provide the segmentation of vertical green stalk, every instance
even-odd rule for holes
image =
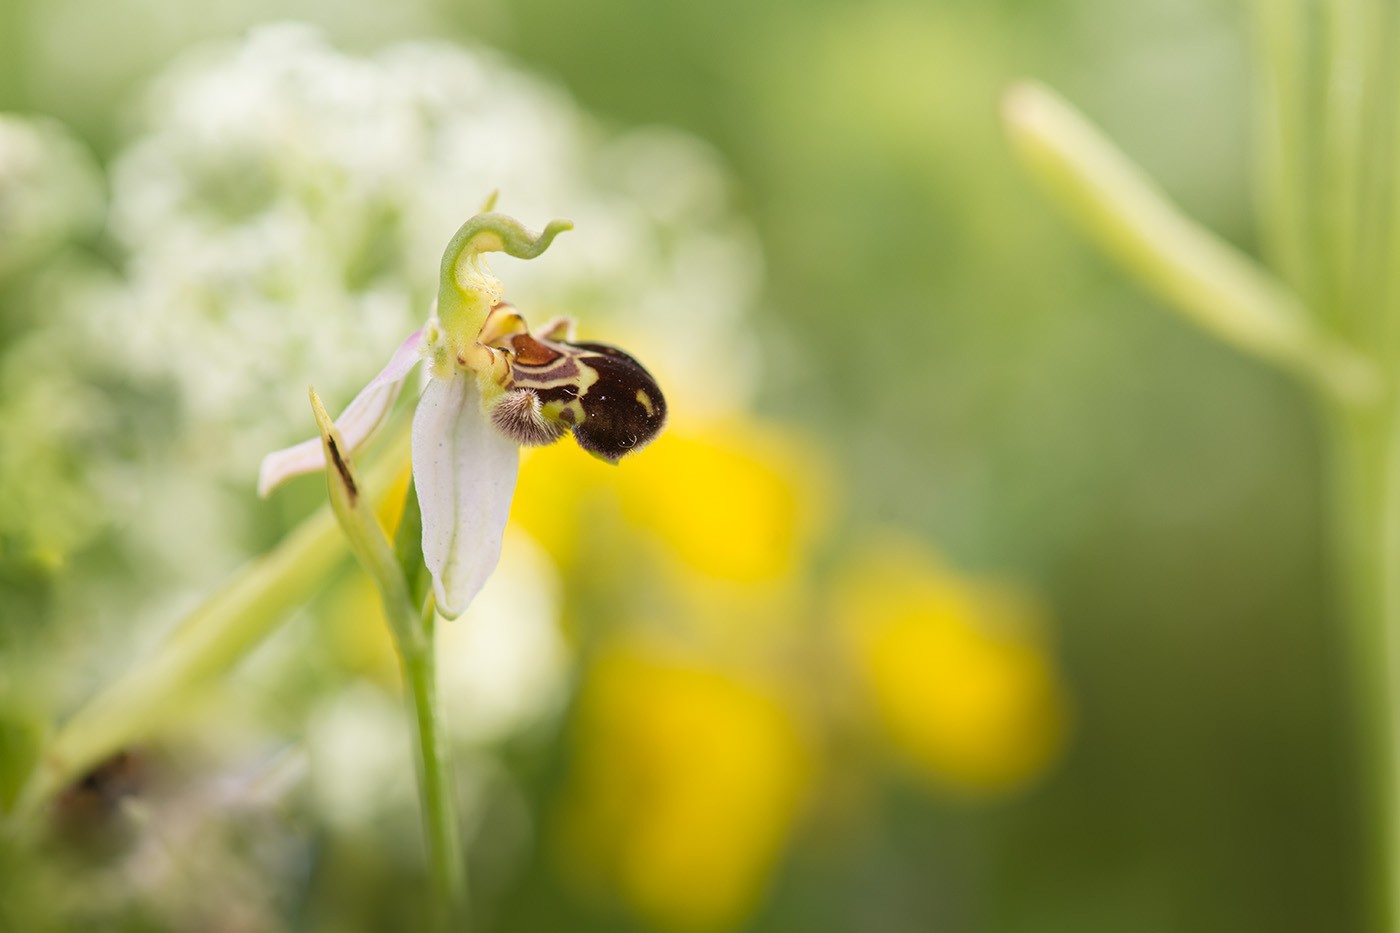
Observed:
[[[468,891],[456,804],[455,780],[442,723],[437,694],[434,614],[431,602],[420,615],[406,599],[392,598],[396,590],[405,597],[407,592],[394,585],[379,590],[398,648],[415,743],[415,767],[434,903],[433,926],[442,933],[466,931]],[[402,582],[402,572],[395,566],[392,572]]]
[[[435,902],[443,907],[438,921],[442,929],[456,931],[465,930],[467,900],[466,875],[455,803],[455,786],[450,760],[439,725],[443,721],[438,711],[435,653],[433,649],[432,610],[425,614],[426,640],[421,651],[401,655],[404,679],[409,691],[418,755],[416,762],[425,835],[429,851]]]
[[[1286,282],[1309,303],[1316,304],[1319,290],[1317,261],[1310,240],[1315,206],[1316,159],[1310,132],[1315,103],[1310,92],[1311,48],[1307,18],[1300,0],[1256,0],[1257,128],[1260,185],[1257,196],[1266,244]]]
[[[1393,61],[1395,12],[1392,0],[1333,0],[1325,6],[1326,60],[1313,73],[1321,83],[1323,108],[1312,125],[1314,135],[1324,139],[1323,173],[1313,238],[1329,289],[1325,299],[1338,326],[1377,363],[1386,387],[1377,403],[1328,409],[1332,445],[1333,503],[1337,521],[1337,567],[1344,575],[1364,793],[1362,811],[1369,852],[1370,927],[1389,933],[1400,931],[1400,670],[1400,402],[1391,376],[1400,348],[1393,294],[1396,113],[1398,72]]]
[[[1369,929],[1388,932],[1400,929],[1400,744],[1395,733],[1400,721],[1400,417],[1395,400],[1363,410],[1330,409],[1333,497],[1337,569],[1342,575],[1350,624],[1350,646],[1364,788],[1361,812],[1368,850],[1366,886],[1369,894]]]
[[[1363,118],[1367,93],[1368,59],[1367,0],[1333,0],[1324,7],[1325,69],[1321,70],[1323,107],[1320,124],[1314,129],[1323,143],[1318,240],[1327,274],[1328,302],[1336,306],[1348,329],[1365,327],[1356,280],[1356,266],[1359,252],[1361,201],[1361,164],[1367,126]]]
[[[1393,261],[1391,250],[1396,219],[1392,216],[1396,190],[1396,109],[1400,102],[1400,64],[1397,60],[1397,4],[1392,0],[1368,0],[1364,11],[1367,36],[1367,67],[1362,105],[1363,144],[1358,172],[1358,254],[1356,258],[1356,286],[1358,297],[1368,304],[1368,313],[1377,319],[1377,346],[1394,348],[1397,329],[1391,278]]]
[[[1334,566],[1343,588],[1361,772],[1370,930],[1400,932],[1400,670],[1400,403],[1390,374],[1400,354],[1400,322],[1393,245],[1400,209],[1395,160],[1400,71],[1395,60],[1397,14],[1395,0],[1258,0],[1261,121],[1259,147],[1264,187],[1260,201],[1262,227],[1286,276],[1329,328],[1377,364],[1379,392],[1373,400],[1327,401],[1321,409],[1329,443]]]
[[[1370,159],[1366,167],[1366,196],[1370,209],[1371,242],[1367,257],[1368,282],[1377,311],[1383,320],[1383,352],[1391,359],[1400,358],[1400,264],[1395,261],[1394,250],[1400,228],[1400,178],[1396,169],[1400,162],[1400,2],[1386,0],[1378,17],[1376,62],[1373,80],[1378,91],[1373,95],[1371,117],[1376,142],[1369,152]]]
[[[399,654],[413,726],[417,755],[415,763],[430,872],[433,884],[434,928],[445,933],[466,930],[467,891],[450,755],[445,743],[437,701],[434,616],[431,598],[419,612],[405,562],[416,568],[422,562],[421,551],[401,553],[390,542],[362,488],[353,465],[342,455],[346,445],[313,388],[310,401],[320,430],[327,463],[327,485],[331,507],[356,557],[375,584]],[[405,518],[410,526],[420,525],[416,497],[410,488],[405,505]]]

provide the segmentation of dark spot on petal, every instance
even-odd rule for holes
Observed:
[[[358,494],[357,488],[352,474],[348,465],[343,458],[334,439],[329,437],[325,440],[334,466],[346,490],[349,501],[352,506],[355,504]]]
[[[586,419],[574,428],[574,436],[581,447],[604,460],[615,463],[625,455],[646,446],[659,435],[666,423],[667,409],[663,394],[652,376],[632,357],[619,349],[603,344],[575,344],[591,354],[581,358],[580,363],[596,371],[597,379],[580,398]]]

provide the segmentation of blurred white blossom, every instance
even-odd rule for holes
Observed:
[[[70,300],[91,277],[91,271],[64,249],[75,240],[90,236],[100,224],[104,200],[100,172],[84,146],[57,122],[45,118],[0,114],[0,281],[9,280],[9,305],[0,317],[0,561],[11,558],[52,567],[61,564],[69,552],[85,543],[101,524],[81,467],[81,451],[93,447],[92,434],[103,408],[102,401],[72,369],[74,334],[61,323]]]
[[[34,261],[69,239],[90,233],[100,221],[103,202],[99,171],[86,149],[59,124],[47,118],[0,114],[0,278]]]
[[[568,650],[560,630],[561,599],[559,574],[547,553],[525,533],[511,525],[505,538],[500,564],[479,595],[461,618],[439,626],[439,677],[446,724],[460,740],[475,745],[485,745],[526,730],[562,708],[570,675]]]

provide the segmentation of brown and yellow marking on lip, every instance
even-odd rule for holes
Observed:
[[[507,305],[496,306],[483,329],[479,348],[504,369],[494,383],[499,389],[489,412],[496,427],[519,443],[532,446],[552,443],[571,429],[580,447],[611,464],[650,443],[664,428],[667,416],[666,401],[652,375],[631,356],[612,345],[588,342],[576,343],[558,339],[572,332],[572,322],[565,317],[548,322],[538,338],[529,332],[522,317]]]
[[[582,402],[579,396],[566,388],[551,390],[540,390],[544,415],[571,428],[586,421],[586,414]]]
[[[571,355],[563,357],[546,367],[530,367],[521,365],[517,362],[511,366],[510,382],[512,387],[519,387],[545,389],[566,385],[570,385],[583,389],[594,380],[588,368],[580,366],[577,357]]]
[[[528,333],[528,325],[524,318],[509,303],[498,303],[492,309],[485,320],[476,341],[487,346],[495,346],[515,334]]]
[[[543,390],[572,385],[579,393],[585,392],[596,377],[589,368],[579,363],[585,355],[571,344],[537,339],[531,337],[522,342],[518,337],[513,339],[513,345],[520,347],[524,352],[517,352],[512,361],[511,386]]]
[[[595,373],[595,379],[578,394],[584,417],[574,428],[575,439],[588,453],[615,464],[625,455],[646,446],[659,435],[666,423],[667,411],[664,397],[651,374],[633,358],[619,349],[605,344],[583,343],[571,345],[585,353],[579,359],[580,366]]]
[[[528,334],[516,334],[510,338],[509,345],[515,356],[515,360],[518,365],[534,367],[546,366],[565,356],[567,351],[534,338]]]

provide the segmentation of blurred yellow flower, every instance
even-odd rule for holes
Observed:
[[[706,576],[747,583],[788,576],[806,557],[810,542],[823,522],[822,478],[812,467],[821,460],[785,432],[771,426],[724,424],[705,431],[675,431],[656,445],[650,457],[638,458],[621,490],[624,514],[639,527],[658,537],[685,565]]]
[[[614,498],[616,494],[614,476],[620,468],[602,462],[571,445],[556,444],[524,450],[511,511],[511,521],[522,528],[565,569],[573,567],[579,555],[579,548],[587,546],[584,529],[592,527],[592,507],[602,497]],[[629,476],[634,462],[642,462],[654,453],[654,444],[626,466]],[[598,508],[599,518],[609,513],[610,509]]]
[[[577,757],[563,804],[563,854],[573,874],[593,887],[613,891],[646,922],[662,930],[711,931],[731,928],[743,920],[758,902],[809,790],[815,755],[796,711],[776,692],[726,672],[665,655],[641,645],[612,647],[591,669],[581,697],[575,736]]]
[[[671,428],[643,453],[627,460],[621,472],[562,446],[531,451],[521,470],[513,516],[564,565],[575,558],[582,528],[593,543],[599,528],[577,505],[604,498],[618,502],[626,522],[655,542],[690,571],[709,578],[743,584],[778,580],[801,568],[813,541],[825,523],[830,495],[823,457],[787,430],[776,426],[731,422],[702,426],[683,423],[684,414],[676,411]]]
[[[359,567],[355,567],[335,584],[318,619],[322,631],[319,641],[327,650],[333,662],[346,671],[359,675],[388,688],[397,689],[400,682],[398,658],[378,595],[371,580]]]
[[[1042,621],[1035,608],[1020,596],[992,586],[960,578],[947,571],[927,549],[913,541],[887,541],[866,549],[848,565],[837,584],[834,603],[838,623],[876,727],[895,752],[925,778],[945,788],[968,792],[996,791],[1016,788],[1043,773],[1063,744],[1066,724],[1065,700],[1047,648]]]

